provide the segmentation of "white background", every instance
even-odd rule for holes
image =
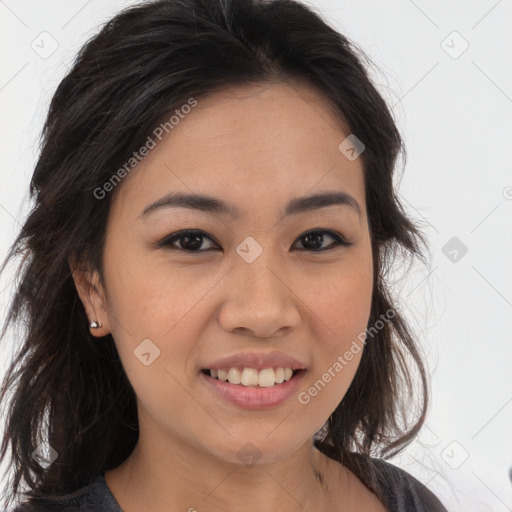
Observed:
[[[427,355],[434,399],[424,430],[400,458],[392,461],[426,483],[452,512],[512,511],[512,485],[506,473],[512,465],[512,391],[511,380],[512,346],[512,242],[512,153],[512,0],[451,1],[399,0],[384,2],[377,0],[320,0],[313,4],[341,31],[363,48],[381,71],[372,72],[380,90],[392,107],[409,152],[399,193],[409,213],[425,226],[433,254],[431,268],[409,273],[401,295]],[[0,257],[4,257],[26,214],[28,185],[37,154],[39,135],[51,96],[78,50],[113,13],[134,2],[115,0],[64,1],[0,0],[0,104],[1,108],[0,167]],[[10,296],[13,271],[0,280],[0,311],[3,316]],[[16,341],[12,335],[1,346],[0,375],[4,370]],[[452,246],[444,246],[454,236],[469,249],[464,255]],[[52,49],[52,44],[59,45],[50,56],[37,54]]]

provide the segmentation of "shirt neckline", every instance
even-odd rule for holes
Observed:
[[[107,502],[106,504],[116,509],[116,512],[124,512],[120,505],[113,494],[110,489],[103,473],[100,473],[96,478],[93,483],[98,487],[96,488],[103,490],[106,497]]]

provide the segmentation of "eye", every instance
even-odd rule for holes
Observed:
[[[184,230],[167,236],[156,244],[160,247],[166,247],[172,249],[182,250],[186,252],[204,252],[209,249],[198,251],[198,250],[202,245],[205,239],[213,242],[212,238],[202,231],[198,230]],[[178,242],[178,247],[175,243]]]
[[[307,248],[301,250],[307,250],[311,252],[321,252],[329,250],[339,246],[349,246],[353,243],[348,242],[338,233],[328,230],[312,230],[300,236],[298,240],[304,240],[303,244]],[[334,240],[335,241],[326,247],[322,247],[323,243],[325,240],[325,236]]]
[[[155,244],[159,247],[163,247],[180,250],[191,253],[195,252],[199,253],[209,251],[215,249],[212,247],[200,250],[205,240],[210,242],[219,247],[217,243],[207,234],[200,230],[184,230],[170,235]],[[348,242],[339,234],[330,230],[317,230],[307,232],[300,236],[297,240],[302,242],[304,249],[298,249],[313,252],[321,252],[329,250],[339,246],[349,246],[353,244]],[[328,247],[321,247],[325,241],[325,237],[330,238],[334,241]]]

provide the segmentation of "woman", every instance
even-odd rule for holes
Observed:
[[[158,0],[123,10],[86,44],[55,93],[44,128],[42,149],[30,186],[35,204],[5,262],[21,252],[20,281],[5,326],[26,318],[26,338],[4,381],[1,398],[13,390],[1,456],[11,447],[13,474],[11,498],[21,497],[20,483],[29,487],[16,511],[39,510],[138,511],[175,510],[320,511],[445,511],[439,500],[415,478],[382,459],[400,452],[420,432],[428,405],[428,382],[419,349],[384,278],[391,258],[401,248],[421,258],[422,233],[405,215],[395,194],[391,177],[403,143],[386,104],[371,83],[353,45],[306,6],[291,0]],[[420,411],[412,426],[404,427],[400,419],[414,399]],[[413,369],[419,374],[423,394],[414,392]]]

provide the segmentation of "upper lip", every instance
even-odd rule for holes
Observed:
[[[295,370],[305,369],[305,364],[281,351],[272,351],[263,353],[251,352],[240,353],[212,361],[201,369],[207,369],[244,368],[253,368],[259,370],[267,368],[288,368]]]

